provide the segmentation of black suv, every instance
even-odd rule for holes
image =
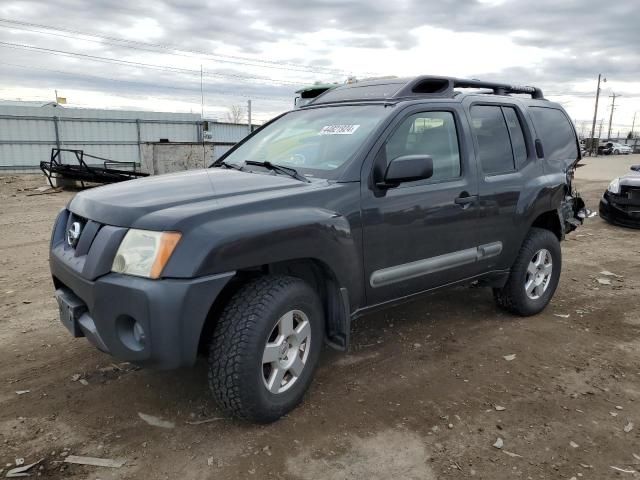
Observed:
[[[120,359],[164,369],[193,365],[199,351],[208,350],[209,382],[215,399],[229,413],[258,422],[272,422],[296,406],[310,384],[324,343],[346,351],[352,319],[441,287],[476,281],[493,289],[498,305],[517,315],[534,315],[547,306],[558,284],[561,268],[560,239],[582,222],[582,203],[571,186],[575,165],[580,156],[575,130],[561,106],[545,100],[540,89],[442,77],[423,76],[410,79],[388,79],[341,86],[325,92],[303,108],[281,115],[246,138],[210,168],[126,182],[80,192],[57,217],[51,241],[50,265],[63,324],[77,337],[84,336],[98,348]]]

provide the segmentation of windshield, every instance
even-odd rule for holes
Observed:
[[[346,106],[328,107],[290,112],[258,132],[224,159],[224,163],[240,166],[246,161],[269,162],[273,164],[294,168],[303,175],[332,179],[336,178],[368,136],[387,113],[383,105],[363,105],[359,106]]]

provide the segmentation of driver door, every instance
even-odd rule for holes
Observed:
[[[406,110],[395,119],[363,169],[361,187],[365,276],[367,303],[373,305],[396,299],[470,277],[478,273],[477,259],[478,251],[474,230],[478,221],[478,196],[477,175],[472,146],[467,143],[470,137],[468,124],[460,105],[444,105],[431,109],[418,106]],[[433,160],[433,177],[423,180],[403,183],[394,188],[381,189],[376,186],[391,160],[400,156],[414,154],[430,155]]]

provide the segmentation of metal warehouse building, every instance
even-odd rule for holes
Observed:
[[[207,143],[208,161],[213,161],[249,133],[249,125],[223,123],[214,121],[204,121],[196,114],[73,108],[67,108],[54,103],[14,102],[0,102],[0,171],[37,170],[40,161],[48,160],[53,148],[84,150],[88,154],[107,160],[141,163],[143,146],[148,143]]]

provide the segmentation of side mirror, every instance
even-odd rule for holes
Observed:
[[[638,165],[634,165],[630,166],[630,169],[633,171],[640,172],[640,164]]]
[[[390,188],[397,187],[400,183],[416,181],[430,178],[433,174],[433,161],[431,156],[427,155],[405,155],[393,159],[389,164],[385,173],[383,182],[380,182],[376,185],[381,188]]]

